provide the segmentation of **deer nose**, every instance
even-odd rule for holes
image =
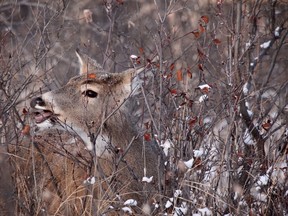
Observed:
[[[37,97],[37,98],[32,99],[30,103],[30,106],[33,108],[37,107],[36,106],[36,105],[44,107],[42,106],[45,106],[45,103],[41,97]]]

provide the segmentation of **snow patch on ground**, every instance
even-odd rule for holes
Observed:
[[[270,39],[269,41],[265,42],[264,43],[260,45],[260,49],[261,48],[265,49],[269,47],[271,43]]]
[[[87,185],[88,184],[93,185],[96,181],[96,177],[92,176],[94,177],[89,177],[85,180],[84,181],[83,183]]]
[[[248,131],[248,130],[247,128],[244,134],[243,139],[243,140],[245,144],[250,145],[254,145],[254,143],[253,139],[251,135]]]
[[[280,27],[279,26],[277,27],[276,28],[274,32],[274,36],[276,37],[279,37],[280,35]]]
[[[162,149],[163,147],[163,151],[166,157],[167,155],[168,157],[169,150],[170,148],[174,146],[174,145],[171,140],[167,139],[163,144],[161,144]]]
[[[129,199],[125,201],[124,204],[124,205],[129,206],[137,206],[137,201],[133,199]]]
[[[152,176],[148,178],[148,177],[144,176],[142,179],[142,182],[147,182],[148,183],[152,182],[153,178],[153,176]]]
[[[207,101],[209,97],[207,97],[209,96],[205,94],[201,96],[200,95],[199,102],[201,103],[205,101],[206,99]]]
[[[184,162],[184,163],[188,169],[192,168],[194,162],[194,158],[189,159],[191,160],[185,161]]]

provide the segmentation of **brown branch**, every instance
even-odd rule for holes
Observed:
[[[239,67],[239,61],[240,43],[241,26],[242,10],[242,0],[238,0],[236,4],[236,33],[235,35],[236,39],[234,53],[235,73],[236,71],[236,83],[240,83],[242,78],[241,73]]]

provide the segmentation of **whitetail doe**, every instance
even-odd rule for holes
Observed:
[[[80,64],[80,75],[73,77],[63,88],[45,93],[39,97],[32,99],[31,106],[33,109],[35,123],[40,130],[52,128],[64,129],[78,135],[86,145],[87,149],[95,153],[96,157],[95,161],[98,171],[96,185],[102,185],[94,190],[95,200],[102,200],[101,194],[108,194],[109,205],[120,200],[124,201],[130,198],[137,200],[138,206],[132,208],[137,212],[141,212],[141,206],[152,199],[159,191],[159,175],[162,179],[162,165],[157,161],[161,154],[156,144],[143,142],[143,138],[139,135],[133,123],[131,115],[125,105],[126,100],[130,97],[133,91],[132,86],[132,81],[139,70],[134,69],[129,69],[121,73],[109,73],[105,71],[93,60],[86,56],[77,54]],[[143,177],[153,177],[153,181],[149,183],[142,181]]]

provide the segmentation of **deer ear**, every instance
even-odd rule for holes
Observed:
[[[86,74],[91,72],[92,73],[99,72],[103,72],[103,69],[97,62],[86,55],[84,54],[80,54],[78,50],[76,51],[76,55],[78,59],[80,65],[80,69],[79,74]]]
[[[129,89],[131,91],[138,87],[140,83],[139,79],[137,75],[143,71],[144,69],[144,67],[143,67],[136,69],[137,68],[132,68],[125,71],[121,73],[123,77],[122,78],[122,82],[126,89]]]

